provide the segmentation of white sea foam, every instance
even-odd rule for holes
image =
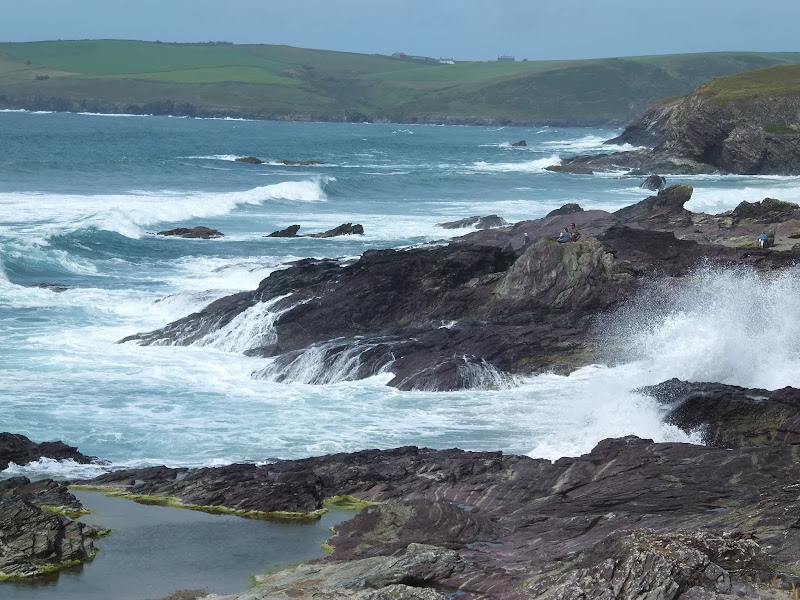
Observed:
[[[610,343],[619,346],[619,360],[642,365],[658,382],[675,377],[683,380],[720,382],[747,387],[773,389],[789,385],[800,388],[800,269],[795,268],[776,274],[761,274],[748,269],[725,269],[707,267],[699,269],[680,286],[660,281],[634,302],[619,311],[607,325],[607,331],[616,341]]]
[[[32,224],[23,226],[26,232],[38,231],[46,235],[90,227],[117,232],[128,237],[137,238],[143,234],[142,227],[165,222],[177,222],[192,218],[224,215],[243,204],[256,205],[272,201],[299,203],[323,202],[327,200],[323,185],[335,179],[322,177],[310,180],[283,182],[242,191],[217,193],[189,191],[134,192],[116,195],[88,195],[84,196],[34,193],[0,193],[0,207],[15,215],[15,220]]]
[[[260,302],[240,313],[224,326],[216,330],[194,343],[194,345],[212,347],[222,351],[241,353],[251,349],[266,346],[277,342],[277,334],[273,323],[292,306],[287,306],[280,310],[275,310],[275,305],[290,294],[286,294],[271,299],[265,302]]]
[[[559,156],[554,154],[548,158],[536,159],[537,160],[509,163],[490,163],[483,161],[474,163],[470,169],[476,172],[493,173],[528,172],[540,172],[544,171],[546,167],[561,164],[561,160]]]
[[[70,459],[61,461],[48,458],[40,458],[39,460],[23,465],[11,462],[7,468],[0,472],[0,478],[8,478],[18,476],[23,476],[35,480],[46,477],[58,480],[73,479],[88,479],[96,477],[109,471],[111,465],[94,463],[82,464]]]
[[[800,178],[792,177],[777,179],[773,178],[762,180],[771,185],[761,186],[752,185],[752,178],[748,178],[744,187],[738,188],[726,188],[694,186],[692,197],[686,205],[687,210],[715,214],[734,209],[741,201],[754,202],[759,202],[766,198],[772,198],[800,204]],[[774,185],[776,183],[781,183],[784,185]]]

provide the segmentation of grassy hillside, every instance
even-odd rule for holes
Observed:
[[[0,43],[0,107],[63,110],[95,110],[107,112],[147,112],[210,116],[219,115],[294,119],[428,121],[610,125],[625,124],[655,99],[687,93],[713,77],[772,66],[800,63],[800,53],[724,53],[638,57],[576,61],[465,62],[448,65],[429,60],[304,49],[271,45],[181,44],[112,40]]]

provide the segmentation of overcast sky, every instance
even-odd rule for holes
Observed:
[[[228,41],[238,43],[286,44],[299,47],[386,54],[401,51],[411,54],[467,60],[493,60],[500,54],[514,55],[518,59],[562,59],[712,51],[800,51],[800,0],[537,0],[93,0],[0,0],[0,41],[103,38],[178,41]]]

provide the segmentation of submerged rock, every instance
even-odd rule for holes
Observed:
[[[185,238],[204,239],[212,239],[225,236],[220,231],[203,226],[198,226],[193,228],[177,228],[170,230],[158,232],[157,235],[166,236],[173,236]]]
[[[262,164],[264,161],[254,156],[250,156],[248,157],[240,157],[235,159],[236,162],[240,162],[252,164]]]
[[[281,160],[280,162],[285,165],[290,166],[303,166],[320,165],[325,163],[314,160]]]

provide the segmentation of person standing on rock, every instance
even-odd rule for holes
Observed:
[[[765,248],[766,246],[768,237],[766,233],[766,232],[761,231],[763,232],[759,235],[758,241],[760,249],[761,248]]]
[[[528,232],[524,232],[523,240],[523,244],[526,248],[530,242],[530,240]]]

